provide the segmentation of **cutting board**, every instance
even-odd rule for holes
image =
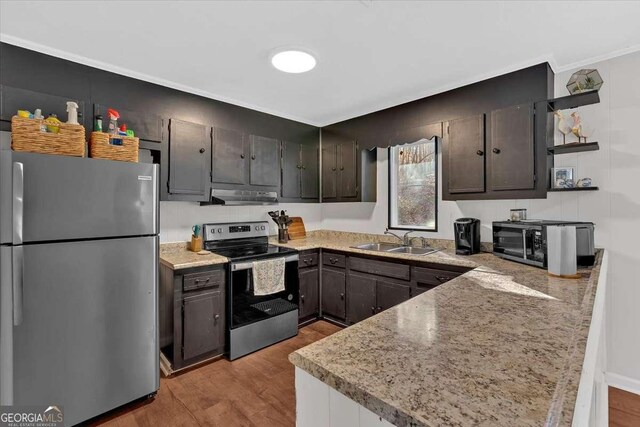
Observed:
[[[306,232],[303,220],[301,217],[290,217],[294,221],[288,226],[289,237],[291,240],[302,239],[306,238]]]

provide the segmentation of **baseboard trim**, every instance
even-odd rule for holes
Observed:
[[[609,372],[605,373],[605,377],[607,385],[630,392],[636,394],[640,395],[640,380],[635,379],[618,374]]]

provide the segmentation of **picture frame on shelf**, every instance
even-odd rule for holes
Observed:
[[[575,167],[556,167],[551,169],[551,179],[552,188],[558,189],[559,188],[573,188],[575,185]]]

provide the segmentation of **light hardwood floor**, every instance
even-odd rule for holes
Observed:
[[[612,427],[640,427],[640,395],[635,394],[612,387],[609,387],[609,425]]]
[[[297,349],[319,340],[342,329],[323,320],[301,328],[297,336],[232,362],[222,359],[169,378],[161,378],[160,389],[155,399],[127,406],[92,421],[90,425],[113,426],[269,426],[295,426],[295,401],[294,368],[288,360],[288,355]]]

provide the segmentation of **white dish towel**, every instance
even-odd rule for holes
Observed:
[[[280,292],[285,290],[285,258],[275,258],[258,261],[254,261],[252,266],[253,274],[253,294],[256,296],[268,295]]]

